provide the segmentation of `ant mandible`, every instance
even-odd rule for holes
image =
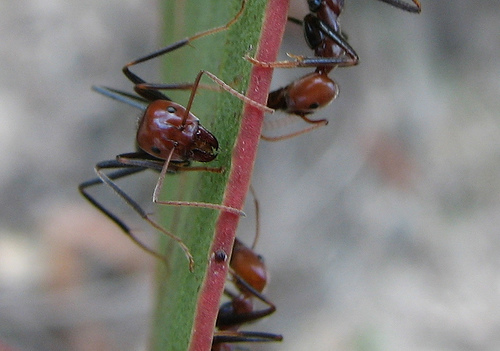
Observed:
[[[228,343],[243,342],[263,342],[282,341],[282,336],[280,335],[262,332],[251,332],[238,330],[242,324],[252,322],[265,317],[275,312],[276,308],[274,304],[262,294],[268,282],[268,272],[262,257],[254,252],[260,232],[259,227],[259,206],[253,188],[250,186],[250,190],[254,196],[254,200],[256,217],[256,234],[251,248],[247,247],[237,237],[235,240],[229,265],[229,271],[235,286],[238,290],[239,294],[232,292],[226,288],[224,292],[231,299],[220,307],[216,323],[218,330],[214,335],[212,349],[213,351],[230,350]],[[259,310],[254,310],[253,300],[255,297],[267,305],[269,307]]]
[[[244,11],[246,0],[243,0],[241,7],[237,14],[226,24],[191,36],[126,64],[122,70],[126,77],[134,83],[134,89],[138,96],[107,87],[93,87],[94,90],[108,97],[128,104],[142,110],[143,114],[140,119],[136,139],[139,151],[119,155],[113,160],[98,162],[94,169],[99,177],[79,184],[79,191],[94,206],[121,228],[124,233],[141,248],[155,257],[165,261],[164,256],[149,248],[140,241],[125,222],[105,207],[86,191],[88,187],[104,183],[110,187],[147,222],[163,234],[176,241],[183,251],[189,262],[189,270],[194,271],[194,260],[188,248],[180,238],[168,231],[150,217],[142,207],[116,184],[115,180],[149,169],[161,172],[153,192],[153,203],[167,205],[201,207],[231,212],[239,215],[244,214],[241,210],[219,204],[179,201],[159,201],[159,194],[167,172],[194,171],[222,172],[222,168],[196,167],[188,167],[190,161],[209,162],[216,158],[218,147],[218,141],[212,133],[202,126],[199,120],[190,110],[202,76],[206,75],[220,87],[246,102],[268,112],[272,110],[240,94],[211,73],[203,70],[199,72],[193,84],[154,84],[148,83],[131,71],[130,67],[176,50],[202,37],[226,30],[237,21]],[[191,93],[186,108],[174,102],[160,91],[168,89],[190,89]],[[103,173],[107,169],[119,169],[109,174]]]
[[[311,114],[317,109],[329,104],[338,96],[338,86],[328,75],[335,67],[347,67],[357,65],[359,61],[359,57],[355,51],[349,44],[341,31],[338,20],[344,5],[344,0],[307,0],[310,13],[306,15],[302,21],[294,18],[288,18],[291,22],[303,25],[305,39],[308,45],[314,51],[315,57],[307,57],[288,54],[295,61],[262,62],[248,56],[244,57],[252,63],[263,67],[282,68],[309,67],[316,67],[315,72],[306,75],[285,86],[270,93],[268,99],[268,106],[274,109],[282,110],[287,113],[297,115],[305,121],[316,125],[294,133],[276,137],[261,136],[264,140],[275,141],[286,139],[308,132],[314,129],[327,124],[326,119],[316,120],[309,119],[306,115]],[[419,13],[421,8],[419,0],[412,0],[415,6],[411,5],[400,0],[379,0],[406,11]]]

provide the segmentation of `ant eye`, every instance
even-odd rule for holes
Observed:
[[[175,107],[171,106],[170,105],[167,109],[168,112],[171,113],[175,113],[177,111]]]
[[[308,107],[311,109],[316,109],[320,106],[319,103],[313,103]]]
[[[154,146],[153,146],[152,145],[151,150],[154,154],[158,154],[158,156],[161,152],[161,151],[158,147]]]

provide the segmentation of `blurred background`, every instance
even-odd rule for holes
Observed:
[[[500,158],[500,1],[423,1],[422,15],[411,15],[374,0],[348,0],[341,18],[342,28],[362,59],[358,67],[336,70],[331,74],[341,87],[338,99],[314,117],[329,119],[328,126],[296,138],[278,143],[261,142],[253,181],[261,206],[261,238],[257,250],[265,257],[272,279],[266,294],[278,307],[277,313],[247,329],[281,333],[286,337],[282,344],[247,347],[256,350],[494,350],[500,349]],[[155,263],[127,240],[117,228],[80,197],[76,188],[81,181],[94,177],[93,164],[133,149],[136,110],[90,92],[93,83],[131,90],[118,69],[127,61],[158,47],[160,24],[155,0],[62,1],[20,0],[0,3],[0,120],[1,167],[0,183],[0,350],[45,350],[145,350],[153,297],[152,274]],[[309,55],[300,26],[288,25],[282,51]],[[128,182],[134,196],[149,202],[155,175],[145,175],[145,180]],[[281,87],[311,70],[276,70],[274,87]],[[246,242],[252,240],[255,223],[251,206],[248,218],[241,221],[240,233]],[[290,15],[301,18],[307,13],[305,1],[293,0]],[[155,75],[155,63],[145,66],[145,74]]]

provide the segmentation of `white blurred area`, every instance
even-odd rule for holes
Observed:
[[[341,87],[338,99],[314,117],[330,119],[329,126],[287,141],[261,144],[253,181],[260,203],[262,236],[257,249],[265,257],[272,278],[266,295],[277,304],[277,313],[247,329],[283,333],[284,343],[247,346],[256,350],[394,351],[399,350],[496,350],[500,348],[500,186],[500,2],[458,0],[451,2],[422,0],[422,15],[407,14],[375,0],[347,0],[341,19],[342,28],[362,59],[357,67],[336,70],[331,74]],[[151,274],[154,263],[124,237],[117,228],[82,199],[76,189],[78,183],[92,177],[94,163],[133,149],[136,110],[104,99],[89,90],[94,83],[130,90],[119,69],[125,62],[158,46],[159,21],[154,0],[66,1],[20,0],[0,3],[0,121],[0,161],[0,351],[5,343],[13,350],[142,350],[146,344],[153,292]],[[309,54],[299,26],[289,24],[282,53]],[[274,87],[280,87],[310,70],[277,70]],[[154,178],[127,183],[148,202]],[[241,221],[240,233],[246,242],[251,242],[255,224],[250,206],[249,217]],[[293,0],[291,15],[300,18],[306,14],[305,0]]]

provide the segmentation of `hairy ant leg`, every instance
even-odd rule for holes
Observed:
[[[241,331],[237,331],[226,330],[215,332],[213,338],[212,351],[229,351],[233,349],[229,344],[232,343],[255,342],[275,342],[282,341],[283,339],[282,335],[267,333],[263,332]]]
[[[261,139],[267,141],[271,142],[275,142],[290,139],[310,132],[314,130],[322,127],[327,125],[328,121],[326,119],[322,119],[320,120],[316,120],[314,121],[314,125],[300,130],[286,134],[277,136],[269,136],[262,134],[261,135]]]
[[[294,59],[293,61],[286,60],[284,61],[266,62],[260,61],[247,55],[243,58],[255,65],[266,68],[286,68],[309,67],[319,67],[323,66],[332,68],[353,66],[359,64],[359,56],[347,41],[342,33],[338,24],[338,18],[342,6],[338,6],[337,14],[331,10],[325,0],[323,0],[320,5],[310,6],[311,13],[305,16],[302,21],[294,18],[288,18],[292,23],[301,24],[304,29],[304,35],[306,42],[311,49],[315,51],[315,57],[309,57],[287,53],[288,56]],[[321,9],[327,7],[327,11]]]
[[[307,45],[314,51],[314,57],[310,57],[288,54],[294,61],[262,62],[248,56],[244,58],[255,65],[270,68],[282,68],[315,67],[315,71],[300,78],[288,85],[271,92],[268,99],[268,106],[299,117],[307,123],[314,125],[299,131],[275,137],[263,136],[263,140],[277,141],[286,139],[303,134],[327,124],[326,119],[316,120],[311,119],[306,116],[313,113],[319,108],[326,106],[338,96],[338,86],[328,75],[335,67],[347,67],[357,65],[359,61],[358,55],[345,38],[341,31],[338,21],[344,2],[340,0],[308,0],[310,13],[306,15],[302,21],[292,18],[288,18],[291,22],[302,25]]]
[[[413,5],[408,3],[401,0],[378,0],[400,9],[411,13],[417,13],[417,14],[421,12],[421,5],[419,0],[412,0]]]
[[[272,62],[262,62],[248,56],[244,58],[253,64],[263,67],[277,68],[317,67],[315,72],[298,79],[286,86],[269,93],[268,106],[298,116],[308,123],[318,123],[322,125],[310,127],[300,131],[276,137],[263,137],[264,140],[275,141],[286,139],[308,132],[320,126],[326,125],[326,120],[313,120],[306,117],[318,108],[326,106],[335,99],[338,93],[338,88],[335,82],[328,77],[328,73],[337,67],[347,67],[356,65],[360,62],[358,55],[348,42],[340,27],[338,20],[344,5],[344,0],[307,0],[310,13],[301,20],[289,17],[289,20],[293,23],[302,25],[307,44],[314,52],[314,57],[287,54],[292,60],[288,60]],[[420,0],[412,0],[413,5],[402,0],[379,0],[408,12],[419,13],[421,9]]]
[[[120,218],[114,214],[87,192],[87,188],[96,185],[104,183],[113,189],[138,215],[163,234],[177,242],[184,252],[189,262],[189,268],[192,272],[194,268],[194,260],[189,250],[180,238],[165,229],[150,217],[142,207],[119,187],[113,180],[119,179],[131,175],[141,172],[147,169],[156,169],[157,165],[153,163],[148,165],[148,160],[144,160],[143,166],[135,165],[128,166],[116,160],[99,162],[94,168],[99,177],[79,184],[79,192],[93,205],[122,229],[123,232],[136,244],[142,249],[156,258],[166,262],[166,257],[143,244],[133,233],[129,226]],[[108,175],[101,170],[105,169],[115,169],[120,167],[120,169]]]
[[[127,63],[122,69],[122,71],[128,79],[136,85],[134,88],[137,93],[148,100],[151,101],[158,99],[163,100],[161,99],[171,100],[155,89],[146,89],[136,86],[146,82],[144,80],[130,70],[130,67],[150,60],[176,50],[185,46],[200,38],[227,30],[235,23],[243,13],[247,0],[242,0],[241,7],[234,17],[224,25],[200,32],[189,37],[185,38],[149,54]]]

